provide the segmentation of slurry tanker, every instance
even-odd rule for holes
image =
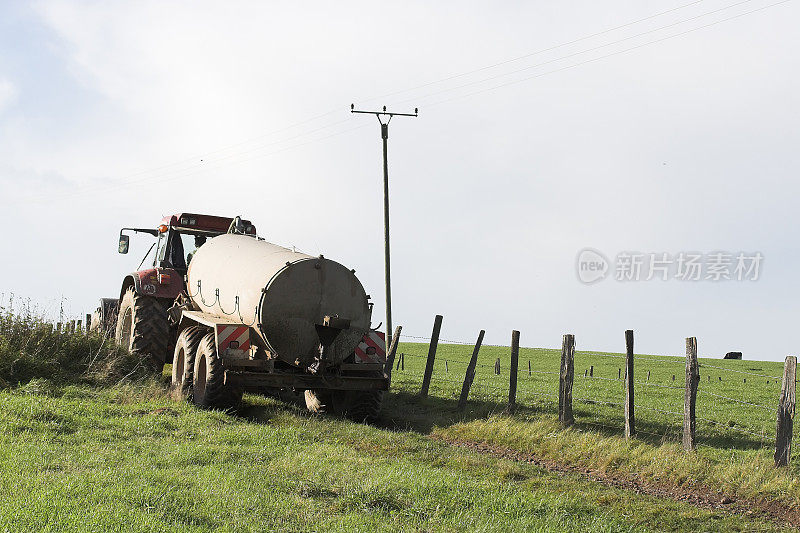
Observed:
[[[157,372],[172,363],[172,387],[200,407],[231,408],[240,402],[243,391],[270,393],[284,397],[296,395],[303,398],[309,410],[347,415],[358,420],[374,419],[379,413],[383,391],[389,389],[389,378],[384,372],[386,353],[384,335],[370,328],[372,304],[354,271],[321,255],[316,257],[272,244],[257,236],[255,227],[247,220],[186,213],[165,217],[157,228],[123,228],[120,232],[119,253],[129,253],[130,232],[149,234],[156,239],[137,270],[124,278],[118,298],[103,298],[92,319],[92,328],[113,333],[117,342],[144,359]],[[152,264],[141,268],[152,254]]]

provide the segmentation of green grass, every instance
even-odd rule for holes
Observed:
[[[166,398],[157,382],[100,389],[86,386],[67,386],[43,395],[20,389],[0,392],[0,481],[4,493],[0,503],[0,530],[262,531],[521,531],[774,530],[775,526],[759,520],[742,521],[740,517],[606,487],[571,475],[557,476],[532,466],[445,446],[413,431],[397,432],[335,419],[310,417],[301,409],[264,398],[246,395],[247,408],[238,416],[200,410]]]
[[[408,413],[408,425],[448,437],[506,446],[567,464],[595,468],[612,473],[633,473],[653,481],[691,486],[698,483],[742,497],[776,499],[795,506],[800,505],[800,464],[796,460],[786,469],[773,468],[775,417],[781,383],[774,378],[782,375],[782,363],[700,359],[701,382],[698,395],[697,416],[709,420],[697,420],[698,450],[687,454],[681,448],[685,358],[637,355],[634,369],[637,438],[630,442],[623,440],[623,381],[617,378],[625,360],[617,354],[578,352],[575,357],[574,411],[577,425],[563,432],[557,422],[559,350],[521,349],[517,412],[511,417],[504,412],[508,393],[509,348],[482,347],[468,410],[462,414],[455,409],[472,346],[439,344],[429,399],[425,402],[414,397],[420,386],[427,352],[427,344],[403,343],[398,351],[405,353],[405,370],[393,371],[393,390],[405,393],[405,405],[397,409]],[[501,376],[494,375],[494,361],[501,358]],[[593,366],[594,379],[583,376]]]
[[[670,464],[675,445],[639,441],[628,445],[613,431],[609,434],[590,429],[559,430],[547,401],[526,400],[518,415],[502,416],[497,390],[486,389],[462,416],[455,409],[450,378],[461,381],[457,370],[433,376],[432,397],[422,401],[415,394],[420,382],[410,354],[405,371],[396,373],[395,390],[386,397],[382,423],[369,426],[338,419],[312,416],[299,406],[249,394],[237,414],[198,410],[167,395],[166,378],[146,378],[135,360],[97,336],[57,334],[37,319],[0,312],[0,504],[0,531],[506,531],[774,531],[782,528],[757,517],[744,517],[609,487],[572,474],[558,475],[530,465],[455,447],[433,439],[432,435],[501,442],[577,464],[606,462],[616,468],[647,468],[648,475],[676,476],[703,465],[699,463]],[[404,351],[425,351],[425,346],[407,346]]]

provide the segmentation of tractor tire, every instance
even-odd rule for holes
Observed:
[[[192,397],[192,402],[199,407],[228,410],[237,407],[241,401],[242,391],[236,387],[224,384],[224,369],[221,361],[218,357],[214,332],[205,335],[200,341],[194,363]]]
[[[178,337],[174,352],[172,368],[172,390],[178,397],[187,399],[191,398],[195,360],[199,345],[204,334],[204,330],[196,326],[192,326],[183,330]]]
[[[131,286],[123,296],[118,313],[115,338],[116,342],[141,358],[159,375],[162,371],[168,354],[170,339],[169,325],[167,321],[166,306],[156,298],[138,294]]]

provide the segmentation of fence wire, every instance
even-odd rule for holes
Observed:
[[[685,367],[685,361],[664,356],[635,357],[635,363],[656,363],[654,379],[640,379],[633,379],[639,394],[635,402],[637,433],[664,439],[680,438],[682,431],[685,374],[674,367]],[[765,430],[775,423],[766,413],[775,413],[776,407],[760,403],[745,391],[740,398],[725,393],[734,381],[716,379],[708,382],[700,381],[698,391],[698,403],[707,416],[695,416],[698,422],[713,430],[698,435],[698,441],[706,442],[738,435],[751,439],[761,446],[774,441]],[[624,368],[601,363],[592,366],[592,374],[574,372],[573,401],[581,406],[578,423],[620,431],[624,417],[623,397],[626,379]],[[551,376],[559,376],[562,372],[546,369],[560,366],[559,361],[522,359],[518,366],[516,406],[554,409],[558,402],[559,379]],[[470,395],[473,400],[503,405],[508,401],[509,361],[497,359],[493,365],[484,357],[475,364],[475,374]],[[438,356],[434,361],[434,370],[431,380],[431,395],[438,394],[455,399],[460,395],[469,361],[469,354],[465,353],[465,359]],[[411,359],[410,367],[401,372],[410,379],[406,384],[411,385],[422,378],[427,355],[418,353],[400,353],[398,357]],[[701,363],[700,368],[748,375],[781,382],[776,376]],[[626,356],[593,352],[576,352],[576,358],[601,356],[605,361],[624,360]],[[472,347],[474,343],[462,343],[440,339],[440,341]],[[617,368],[617,376],[607,377],[596,374],[613,372]],[[640,401],[643,393],[656,404]],[[403,335],[409,338],[430,340],[426,337]],[[714,400],[710,405],[700,399]]]

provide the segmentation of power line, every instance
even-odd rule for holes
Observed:
[[[401,90],[392,92],[366,101],[377,100],[382,99],[435,85],[501,66],[512,63],[587,40],[653,19],[700,3],[706,0],[695,0],[695,1],[639,19],[566,42],[509,59],[468,71],[454,74],[444,78]]]
[[[604,44],[572,53],[553,59],[511,71],[478,80],[473,81],[417,97],[421,99],[472,86],[513,75],[542,66],[553,63],[618,44],[633,39],[686,23],[695,20],[751,2],[754,0],[741,0],[739,2],[672,23],[643,32],[629,36]],[[397,103],[406,103],[405,99]],[[550,49],[560,48],[554,47]]]
[[[773,7],[789,2],[790,0],[781,0],[781,1],[707,24],[665,37],[608,54],[556,69],[531,76],[490,87],[455,97],[427,104],[427,107],[431,107],[456,100],[466,98],[505,87],[574,68],[641,48],[662,42],[713,26]]]
[[[55,199],[114,190],[161,178],[167,169],[239,147],[296,127],[326,116],[336,113],[336,108],[270,132],[209,152],[151,169],[128,174],[115,184],[86,188],[55,197],[46,196],[34,197],[25,201],[34,201],[51,198]],[[472,96],[577,67],[583,65],[677,37],[791,1],[783,0],[778,2],[734,16],[669,36],[564,67],[432,103],[428,106],[433,106]],[[394,95],[408,92],[511,63],[637,24],[700,3],[705,0],[698,0],[686,4],[554,46],[490,65],[389,94]],[[422,99],[511,75],[533,68],[609,46],[693,20],[752,1],[744,0],[737,3],[632,36],[535,65],[425,95]],[[271,142],[255,148],[232,154],[213,160],[212,164],[221,162],[308,135],[344,122],[340,120],[291,137]],[[178,170],[181,174],[161,181],[170,181],[195,174],[208,168],[211,164],[204,162]],[[262,155],[271,155],[353,131],[349,129],[324,137]],[[155,172],[161,173],[130,182],[128,178],[151,174]],[[249,162],[253,157],[233,163]],[[370,101],[381,97],[366,99]]]

